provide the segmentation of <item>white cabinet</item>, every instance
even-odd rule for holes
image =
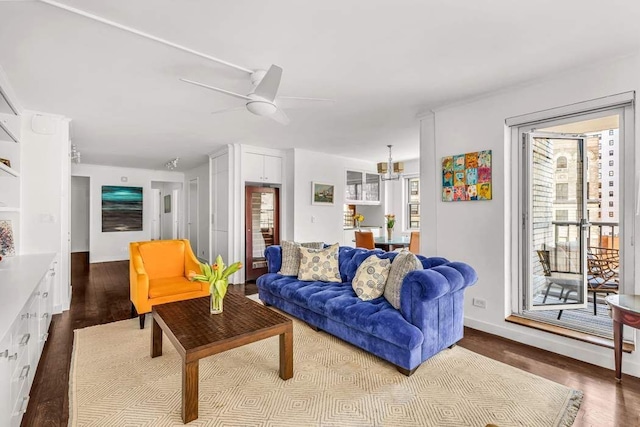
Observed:
[[[345,193],[345,203],[380,205],[381,193],[380,176],[377,174],[364,171],[360,171],[346,170]]]
[[[243,158],[244,180],[250,182],[280,184],[282,183],[282,158],[277,156],[268,155],[249,152],[245,152]]]
[[[52,281],[56,274],[57,263],[55,254],[41,254],[37,255],[25,255],[8,258],[2,262],[0,272],[0,281],[3,285],[0,289],[0,426],[19,426],[28,404],[30,390],[48,333],[53,308]]]

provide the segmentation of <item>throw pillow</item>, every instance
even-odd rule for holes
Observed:
[[[298,280],[307,281],[341,282],[341,278],[339,270],[339,244],[337,243],[321,250],[301,247],[300,252],[301,257],[298,275]]]
[[[392,263],[386,285],[384,291],[384,296],[393,307],[400,310],[400,291],[404,278],[409,272],[423,269],[422,265],[418,258],[412,253],[406,250],[398,253]]]
[[[352,287],[359,298],[364,301],[372,300],[381,296],[384,292],[385,286],[391,265],[390,259],[381,259],[374,255],[370,255],[358,268],[356,274],[352,282]]]
[[[305,247],[317,249],[322,249],[325,243],[321,242],[298,243],[291,241],[283,241],[281,246],[282,250],[282,257],[281,268],[278,274],[290,276],[297,276],[298,274],[300,263],[300,247]]]

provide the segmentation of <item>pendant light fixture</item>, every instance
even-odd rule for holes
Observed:
[[[381,177],[382,181],[395,180],[399,180],[404,172],[404,166],[403,162],[393,162],[392,157],[392,145],[387,145],[389,152],[389,157],[387,162],[382,162],[377,164],[377,170]]]

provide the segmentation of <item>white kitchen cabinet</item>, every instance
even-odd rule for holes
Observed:
[[[30,390],[48,333],[53,305],[52,293],[55,289],[52,285],[52,281],[56,274],[57,263],[55,254],[35,254],[10,257],[2,261],[0,271],[0,311],[0,426],[19,426],[28,404]]]
[[[380,178],[379,174],[362,171],[346,170],[345,193],[345,203],[358,204],[362,205],[366,204],[373,205],[379,205],[381,200],[381,191]]]
[[[278,184],[282,184],[282,158],[277,156],[249,152],[245,152],[243,158],[243,163],[242,167],[244,171],[244,180],[248,182]]]

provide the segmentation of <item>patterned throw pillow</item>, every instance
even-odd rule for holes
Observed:
[[[361,300],[366,301],[380,297],[384,292],[385,286],[390,269],[391,263],[389,259],[381,259],[374,255],[370,255],[358,268],[356,274],[352,282],[352,286],[356,294]]]
[[[392,262],[388,278],[384,291],[384,296],[393,307],[400,310],[400,290],[405,276],[411,271],[423,269],[422,264],[414,254],[406,250],[398,253]]]
[[[282,257],[281,268],[278,274],[290,276],[297,276],[299,271],[300,263],[300,247],[306,247],[316,249],[322,249],[325,243],[321,242],[298,243],[291,241],[283,241],[281,246],[282,250]]]
[[[298,277],[299,280],[306,281],[341,282],[338,259],[339,255],[339,244],[337,243],[324,249],[319,250],[302,247],[300,249],[301,256]]]

